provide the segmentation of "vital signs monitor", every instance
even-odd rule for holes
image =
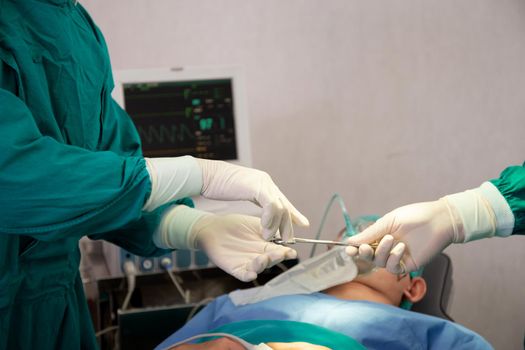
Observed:
[[[240,165],[251,166],[248,123],[244,102],[244,89],[239,68],[231,67],[215,67],[213,68],[183,68],[149,69],[119,71],[115,73],[115,88],[112,96],[130,115],[139,133],[142,143],[144,157],[171,157],[189,155],[201,158],[229,161]]]

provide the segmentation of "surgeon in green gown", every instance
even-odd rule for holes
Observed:
[[[168,249],[204,249],[212,261],[227,272],[244,281],[253,280],[264,268],[297,255],[293,249],[268,243],[266,239],[279,232],[283,237],[293,237],[293,225],[308,225],[308,220],[296,210],[265,172],[220,162],[188,157],[147,159],[142,156],[140,140],[130,118],[110,97],[113,86],[110,63],[103,37],[83,7],[72,0],[0,0],[0,349],[96,349],[97,345],[78,270],[80,255],[77,241],[84,235],[112,242],[135,254],[149,256],[165,254]],[[249,200],[263,208],[261,219],[242,215],[215,215],[194,209],[188,196],[199,195],[218,200]]]

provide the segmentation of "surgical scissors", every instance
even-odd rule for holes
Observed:
[[[276,238],[272,239],[271,242],[278,244],[293,244],[300,243],[321,244],[331,245],[346,246],[351,246],[359,248],[361,244],[353,244],[342,241],[320,240],[295,237],[293,239],[286,241]],[[369,244],[374,250],[378,247],[378,242],[373,242]]]

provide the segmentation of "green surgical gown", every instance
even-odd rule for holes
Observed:
[[[521,166],[512,166],[505,169],[501,174],[499,178],[490,181],[496,186],[508,203],[514,215],[514,226],[512,234],[525,234],[525,163]]]
[[[151,237],[162,212],[143,213],[141,209],[151,190],[151,184],[142,154],[138,134],[129,117],[110,97],[113,86],[109,58],[103,37],[84,9],[70,0],[0,0],[0,349],[95,349],[97,345],[78,270],[80,255],[78,245],[79,238],[84,235],[113,242],[135,254],[151,256],[167,253],[153,245]]]
[[[151,235],[158,223],[162,209],[147,214],[140,211],[149,194],[151,186],[140,148],[140,140],[128,115],[112,100],[110,93],[113,87],[110,64],[103,37],[84,9],[70,0],[0,0],[0,349],[91,349],[97,347],[78,271],[79,259],[78,239],[85,234],[111,241],[136,254],[150,256],[164,254],[152,243]],[[507,199],[516,217],[515,233],[523,233],[525,225],[524,176],[523,166],[504,171],[501,179],[493,181]]]

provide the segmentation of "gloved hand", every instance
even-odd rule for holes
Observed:
[[[244,215],[231,214],[222,216],[216,215],[208,215],[196,222],[192,229],[199,247],[205,251],[210,259],[220,268],[242,281],[246,282],[256,279],[258,273],[286,259],[294,259],[297,255],[296,251],[290,248],[265,241],[261,235],[262,227],[258,218]]]
[[[203,185],[201,193],[205,197],[218,200],[249,200],[263,209],[261,220],[264,238],[268,239],[274,236],[278,230],[283,240],[293,239],[293,223],[302,226],[308,226],[309,222],[288,200],[275,184],[267,173],[259,170],[243,167],[220,161],[197,159],[203,174]]]
[[[416,270],[426,263],[443,249],[454,241],[454,223],[444,199],[439,201],[413,204],[401,207],[385,215],[372,225],[359,234],[349,238],[349,243],[362,244],[358,249],[354,247],[347,247],[346,252],[351,256],[359,255],[359,259],[370,262],[379,267],[385,267],[391,272],[397,274]],[[375,251],[367,244],[361,243],[370,243],[375,241],[381,241]]]
[[[347,253],[352,256],[358,255],[360,259],[367,260],[379,267],[385,267],[392,273],[398,274],[417,270],[426,264],[436,255],[452,243],[462,243],[483,238],[491,237],[496,233],[497,224],[491,201],[487,200],[487,196],[502,196],[493,185],[485,183],[480,188],[446,196],[436,201],[413,204],[401,207],[387,214],[372,225],[359,234],[349,238],[348,242],[361,245],[358,249],[354,247],[346,247]],[[381,241],[375,251],[367,244],[376,241]],[[501,206],[507,205],[505,201],[501,198]]]
[[[275,184],[267,173],[258,170],[230,164],[226,162],[200,159],[187,156],[172,158],[146,158],[146,166],[151,178],[152,188],[150,196],[143,209],[147,211],[151,211],[162,205],[180,198],[202,194],[206,198],[218,200],[249,200],[263,209],[262,217],[263,235],[265,239],[271,238],[279,231],[284,241],[293,238],[293,224],[308,226],[309,222],[288,200]]]
[[[296,258],[297,254],[293,249],[265,241],[262,237],[260,219],[250,216],[234,214],[224,215],[217,215],[190,208],[183,205],[179,205],[170,209],[164,214],[159,227],[153,238],[156,245],[161,248],[176,249],[203,249],[210,259],[220,268],[242,281],[250,281],[255,279],[258,273],[262,272],[265,268],[272,266],[284,260]]]

